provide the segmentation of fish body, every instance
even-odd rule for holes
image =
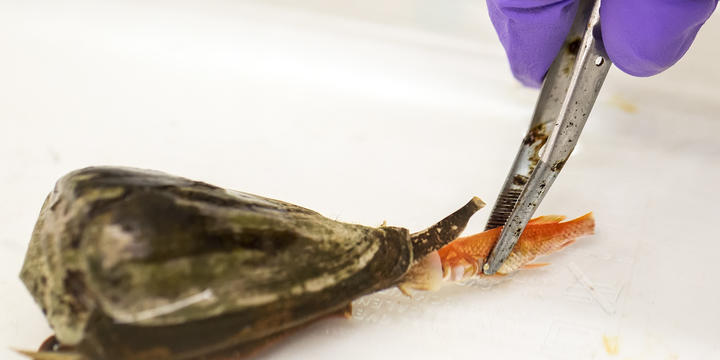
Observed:
[[[434,290],[446,283],[466,280],[475,276],[484,276],[480,270],[499,238],[503,228],[500,227],[466,237],[460,237],[436,251],[431,253],[412,267],[399,287],[406,294],[408,289],[423,290]],[[578,238],[593,233],[595,224],[592,212],[573,220],[563,222],[565,216],[553,215],[542,216],[531,220],[526,227],[513,250],[496,274],[504,275],[514,272],[521,268],[533,268],[548,265],[544,263],[531,263],[536,258],[556,252],[571,244]]]

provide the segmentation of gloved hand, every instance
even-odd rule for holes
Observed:
[[[626,73],[636,76],[651,76],[661,72],[673,65],[685,54],[700,28],[713,12],[719,0],[602,0],[600,11],[601,30],[605,47],[609,57],[616,66]],[[509,58],[511,69],[516,78],[528,86],[539,87],[547,70],[560,49],[572,23],[577,7],[577,0],[487,0],[490,17]]]

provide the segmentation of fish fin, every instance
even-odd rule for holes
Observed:
[[[576,239],[573,239],[569,240],[563,244],[561,245],[559,249],[562,249],[576,242]]]
[[[558,223],[566,219],[566,216],[560,215],[543,215],[545,216],[540,216],[532,219],[528,222],[528,226],[529,225],[549,224]]]
[[[544,267],[548,265],[550,265],[550,263],[533,263],[529,264],[526,264],[522,266],[521,265],[521,269],[534,269]]]
[[[575,219],[568,221],[562,224],[572,224],[583,233],[579,236],[581,236],[594,234],[595,226],[595,221],[593,211]]]
[[[573,221],[590,221],[594,222],[594,214],[592,211],[585,214],[584,215],[572,220]]]
[[[500,278],[504,277],[508,275],[507,273],[502,273],[498,271],[494,274],[490,275],[484,275],[482,276],[491,277]]]

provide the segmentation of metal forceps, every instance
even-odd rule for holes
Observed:
[[[504,226],[499,239],[482,269],[487,276],[496,273],[513,249],[528,222],[568,159],[575,146],[596,99],[611,64],[605,52],[601,37],[599,12],[601,0],[579,0],[576,18],[562,48],[549,69],[543,84],[528,132],[524,138],[488,221],[485,230]]]

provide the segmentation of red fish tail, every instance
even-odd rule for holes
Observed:
[[[594,234],[595,228],[595,220],[593,212],[588,213],[575,219],[565,222],[569,226],[573,229],[573,231],[578,233],[577,236],[581,236],[590,235]]]

